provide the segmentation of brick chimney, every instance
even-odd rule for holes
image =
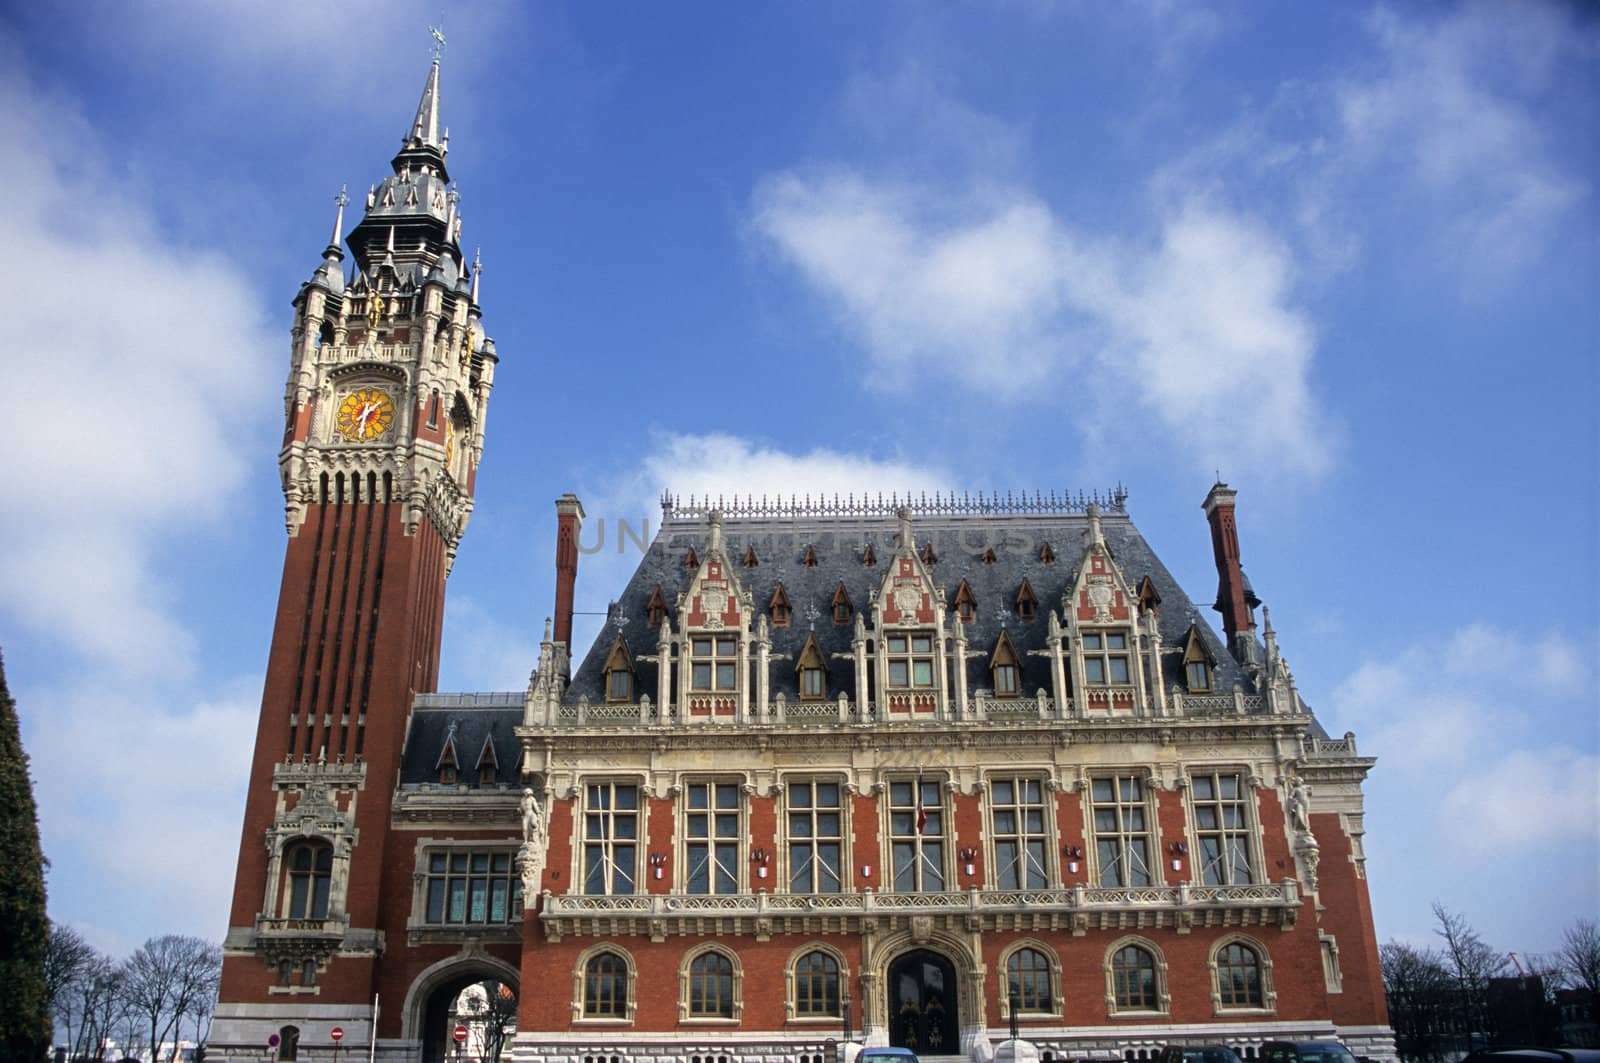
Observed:
[[[1219,577],[1219,588],[1214,608],[1221,613],[1230,651],[1242,664],[1255,658],[1253,606],[1259,603],[1243,573],[1235,519],[1235,492],[1219,480],[1211,489],[1203,505],[1211,529],[1215,563]]]
[[[567,645],[570,649],[573,619],[575,586],[579,553],[578,546],[581,527],[585,514],[580,501],[574,494],[566,493],[557,500],[558,526],[556,550],[556,586],[553,640]]]

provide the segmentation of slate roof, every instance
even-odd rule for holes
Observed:
[[[982,654],[967,661],[969,690],[991,687],[990,659],[1003,625],[1022,661],[1022,693],[1052,689],[1049,658],[1029,652],[1045,649],[1049,610],[1058,610],[1084,551],[1089,518],[1079,513],[964,514],[916,517],[912,526],[918,554],[930,541],[937,559],[929,571],[951,609],[961,580],[966,579],[976,600],[976,616],[967,629],[969,649]],[[794,611],[788,628],[773,628],[771,693],[799,697],[795,662],[813,631],[828,665],[827,686],[830,699],[843,690],[854,697],[853,624],[835,624],[830,602],[842,581],[857,613],[865,611],[895,555],[897,520],[891,512],[870,516],[724,518],[724,547],[732,573],[750,593],[758,616],[764,614],[780,579]],[[639,689],[655,698],[658,666],[640,657],[657,653],[657,632],[648,622],[647,604],[658,582],[673,620],[678,593],[687,589],[695,573],[684,562],[691,547],[703,565],[709,540],[709,522],[669,515],[611,610],[604,628],[575,672],[563,701],[604,701],[604,663],[619,630],[635,663]],[[1133,594],[1148,575],[1160,597],[1160,626],[1164,648],[1163,669],[1168,685],[1183,679],[1182,655],[1190,624],[1198,626],[1215,663],[1213,689],[1222,693],[1249,683],[1218,634],[1157,557],[1124,512],[1113,510],[1100,516],[1107,545]],[[1025,577],[1038,601],[1037,619],[1022,621],[1013,604]],[[864,566],[861,556],[870,542],[878,558],[876,567]],[[1056,560],[1048,565],[1039,559],[1043,544],[1050,543]],[[748,569],[740,562],[752,546],[759,564]],[[802,564],[809,545],[818,559],[815,568]],[[985,565],[981,556],[992,546],[996,562]]]
[[[520,691],[500,694],[419,694],[414,701],[402,755],[399,786],[412,789],[423,783],[439,785],[439,759],[453,731],[458,767],[457,784],[476,790],[483,788],[476,768],[486,740],[492,742],[497,770],[493,785],[519,786],[520,745],[513,730],[522,723],[525,696]]]

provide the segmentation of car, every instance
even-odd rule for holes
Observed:
[[[856,1058],[856,1063],[918,1063],[918,1056],[910,1049],[898,1047],[870,1047],[862,1050]]]
[[[1262,1044],[1260,1058],[1266,1063],[1359,1063],[1346,1046],[1336,1040],[1292,1042],[1273,1041]]]
[[[1236,1051],[1225,1045],[1167,1045],[1160,1052],[1157,1063],[1243,1063]]]
[[[1568,1048],[1528,1048],[1508,1047],[1475,1051],[1464,1059],[1461,1063],[1600,1063],[1600,1049]]]

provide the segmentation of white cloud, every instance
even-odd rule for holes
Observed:
[[[1140,245],[1075,231],[1035,195],[1021,188],[983,187],[965,191],[871,177],[839,169],[769,175],[753,193],[751,227],[821,293],[876,362],[870,380],[885,388],[901,388],[904,370],[927,369],[1009,399],[1038,394],[1045,379],[1059,379],[1074,398],[1061,412],[1089,431],[1128,426],[1138,415],[1126,399],[1158,417],[1196,467],[1317,474],[1328,467],[1332,433],[1309,388],[1315,332],[1292,300],[1294,273],[1290,254],[1256,220],[1192,200],[1162,220],[1158,240]],[[1250,418],[1221,416],[1231,406],[1251,409]]]
[[[1439,21],[1412,20],[1381,7],[1367,21],[1381,55],[1380,68],[1369,76],[1348,78],[1335,89],[1338,112],[1347,148],[1360,164],[1380,167],[1393,162],[1452,217],[1445,235],[1463,262],[1476,263],[1486,275],[1512,271],[1533,256],[1551,236],[1558,219],[1589,193],[1588,183],[1554,163],[1535,100],[1560,62],[1594,57],[1595,34],[1572,24],[1568,13],[1533,2],[1511,6],[1473,3]]]
[[[0,386],[13,397],[12,453],[0,472],[0,487],[27,521],[6,521],[0,535],[0,601],[31,627],[132,672],[159,666],[181,676],[190,665],[191,639],[168,608],[167,592],[148,557],[163,533],[221,513],[244,473],[241,455],[266,445],[266,370],[279,342],[266,329],[257,295],[232,264],[210,252],[173,241],[155,225],[149,205],[126,196],[94,133],[71,106],[39,94],[14,64],[5,64],[0,95],[13,102],[0,111],[0,138],[30,147],[13,160],[9,255],[14,263],[7,357],[0,365]]]
[[[232,885],[232,856],[236,852],[261,691],[259,674],[224,682],[213,697],[152,696],[113,677],[98,677],[55,689],[35,688],[17,694],[29,724],[28,740],[45,850],[57,869],[70,868],[76,880],[51,879],[52,914],[71,922],[103,920],[94,903],[106,893],[100,884],[114,882],[123,914],[111,938],[133,925],[180,928],[213,935],[226,925]]]
[[[446,597],[443,658],[451,674],[441,677],[441,689],[458,689],[454,677],[459,675],[476,691],[512,691],[526,689],[530,673],[537,663],[539,652],[539,634],[517,629],[495,618],[477,602],[462,593]]]
[[[1600,757],[1561,747],[1536,751],[1516,750],[1493,757],[1446,791],[1441,806],[1442,824],[1452,842],[1476,854],[1522,850],[1545,845],[1561,845],[1572,839],[1594,838],[1595,825],[1600,822]]]

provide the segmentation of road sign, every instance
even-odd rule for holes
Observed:
[[[454,1027],[453,1034],[454,1041],[463,1042],[468,1038],[468,1030],[466,1026],[462,1024],[458,1024]]]
[[[331,1029],[330,1034],[331,1039],[335,1042],[339,1042],[343,1038],[344,1034],[342,1027],[335,1026]]]
[[[268,1035],[267,1042],[268,1047],[275,1048],[280,1044],[280,1036],[276,1033]]]

